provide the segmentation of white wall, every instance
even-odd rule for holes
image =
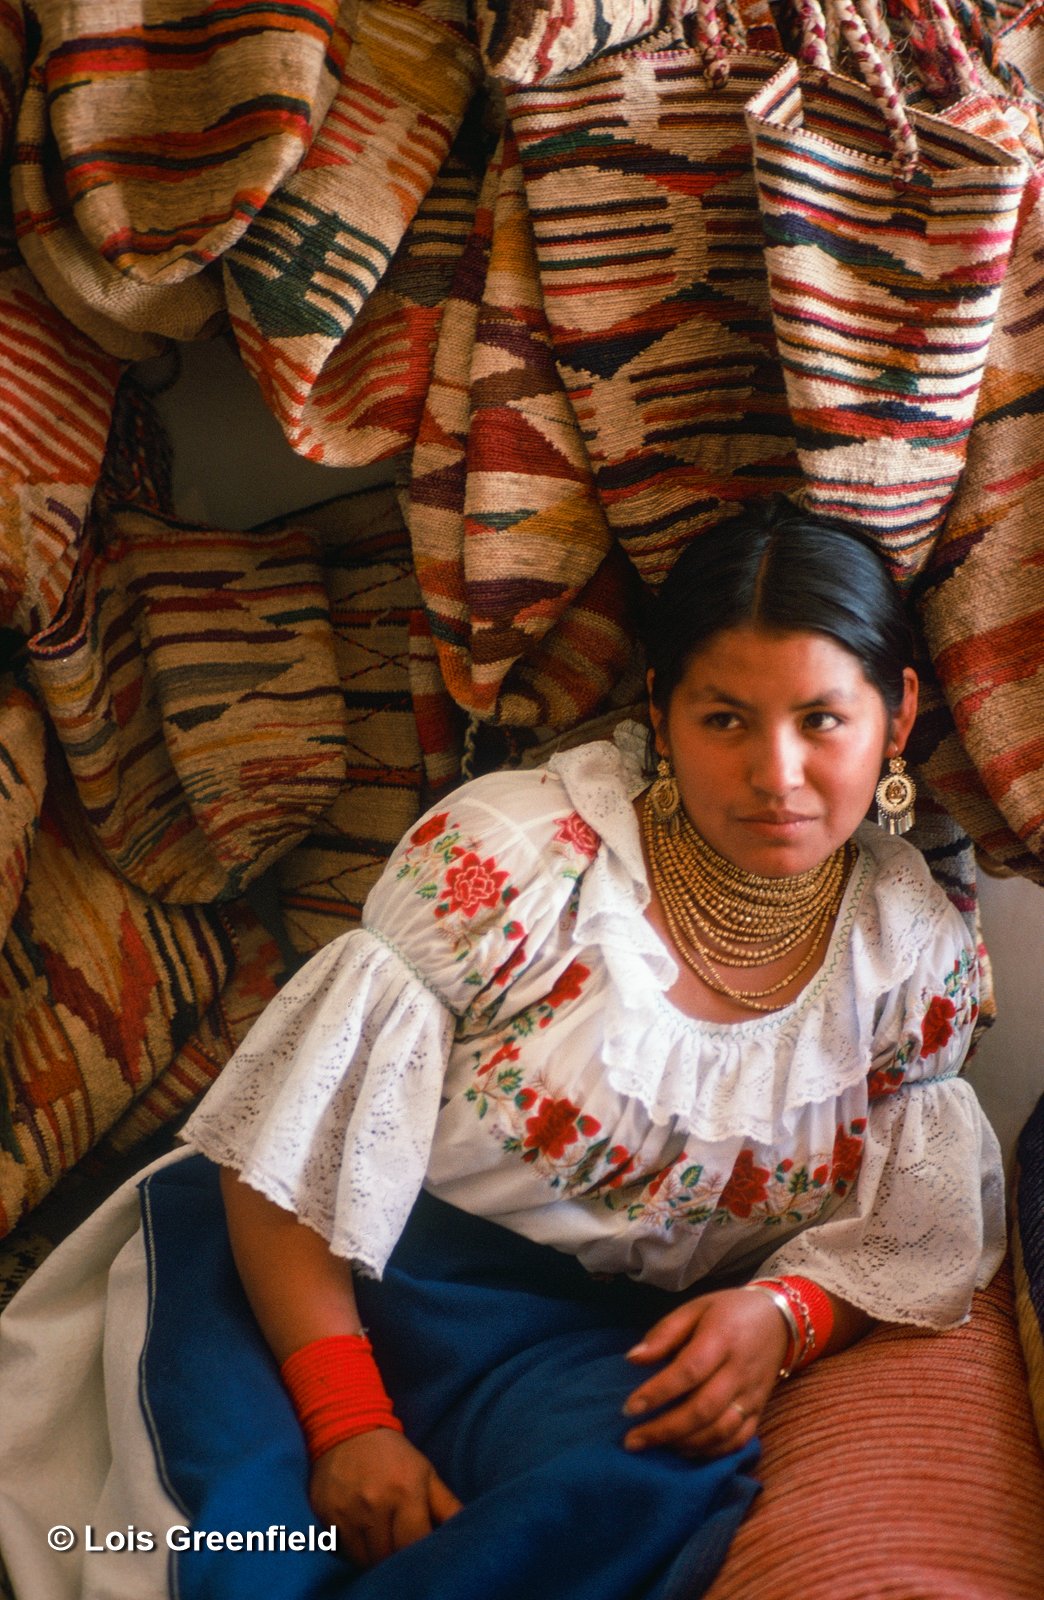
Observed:
[[[983,1038],[967,1071],[1000,1140],[1010,1163],[1018,1132],[1044,1090],[1044,888],[1022,880],[997,880],[979,874],[984,934],[993,965],[999,1017]]]
[[[231,347],[222,340],[181,348],[182,371],[177,383],[156,402],[173,440],[175,455],[175,497],[180,515],[219,527],[244,528],[293,509],[391,476],[388,464],[362,472],[323,468],[293,454]],[[1019,880],[1003,881],[984,878],[982,888],[984,929],[994,964],[1000,1016],[981,1044],[968,1072],[1010,1160],[1018,1132],[1044,1089],[1044,888]],[[150,362],[142,371],[158,376],[163,364]]]

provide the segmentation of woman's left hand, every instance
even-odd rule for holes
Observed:
[[[788,1346],[788,1333],[780,1311],[767,1296],[734,1289],[710,1293],[691,1300],[661,1319],[627,1355],[636,1365],[667,1361],[667,1365],[633,1391],[622,1409],[632,1419],[654,1411],[656,1416],[629,1429],[623,1442],[629,1450],[663,1445],[686,1455],[721,1456],[741,1446],[755,1434],[762,1409],[774,1387]]]

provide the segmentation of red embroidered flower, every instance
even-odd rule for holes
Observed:
[[[857,1176],[862,1158],[863,1142],[861,1135],[865,1127],[865,1119],[858,1119],[851,1124],[849,1134],[840,1123],[837,1128],[832,1155],[830,1178],[833,1190],[837,1193],[845,1193]]]
[[[767,1185],[771,1175],[769,1170],[754,1166],[754,1155],[752,1150],[741,1150],[732,1172],[718,1202],[720,1207],[743,1219],[748,1219],[754,1206],[767,1198]]]
[[[509,1039],[500,1045],[488,1062],[476,1068],[476,1076],[482,1076],[489,1072],[496,1066],[500,1065],[502,1061],[514,1062],[518,1060],[520,1053],[513,1041]]]
[[[922,1040],[920,1056],[924,1058],[940,1050],[949,1042],[953,1035],[952,1020],[956,1013],[956,1007],[953,1001],[945,996],[938,995],[932,998],[922,1022]]]
[[[649,1183],[646,1190],[646,1194],[649,1199],[653,1199],[666,1182],[673,1170],[688,1159],[687,1153],[683,1151],[681,1155],[662,1169],[658,1173]]]
[[[554,1011],[565,1002],[579,997],[585,982],[590,976],[590,969],[580,961],[573,961],[559,976],[543,1002]],[[547,1026],[553,1018],[549,1016],[543,1016],[540,1023],[541,1028]]]
[[[881,1098],[896,1092],[902,1087],[906,1076],[904,1067],[894,1065],[876,1069],[868,1075],[867,1084],[868,1098],[873,1099]]]
[[[527,1120],[523,1148],[533,1152],[534,1156],[541,1151],[552,1159],[562,1156],[567,1146],[579,1138],[578,1123],[585,1136],[599,1131],[600,1124],[594,1119],[580,1114],[580,1108],[567,1099],[556,1100],[546,1097],[541,1100],[537,1115]]]
[[[429,843],[446,831],[446,825],[448,821],[448,813],[441,813],[422,824],[411,834],[411,842],[416,845],[423,845]]]
[[[612,1170],[606,1181],[606,1187],[612,1188],[621,1186],[624,1181],[633,1171],[635,1159],[625,1146],[617,1145],[608,1150],[607,1159]]]
[[[494,975],[494,982],[499,986],[505,985],[516,968],[523,964],[526,958],[526,946],[524,941],[514,949],[509,958],[498,970]],[[512,930],[515,925],[510,925],[505,931],[507,937],[518,937]]]
[[[496,907],[501,897],[501,888],[508,876],[508,872],[496,870],[495,860],[491,857],[484,862],[473,852],[468,852],[447,872],[444,887],[447,903],[437,909],[440,914],[458,910],[468,917],[474,916],[481,907]]]
[[[557,820],[557,830],[554,837],[554,842],[567,844],[589,859],[595,857],[600,843],[600,837],[576,811],[568,816]]]

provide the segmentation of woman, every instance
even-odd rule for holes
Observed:
[[[285,1529],[302,1525],[307,1449],[309,1502],[352,1568],[317,1550],[279,1567],[271,1592],[499,1599],[543,1591],[574,1600],[697,1595],[709,1585],[752,1494],[758,1418],[780,1376],[845,1347],[879,1318],[943,1329],[961,1322],[1004,1247],[998,1147],[959,1071],[975,1018],[976,955],[961,920],[896,829],[908,821],[909,789],[900,758],[916,714],[917,685],[903,609],[877,554],[859,538],[776,502],[744,511],[689,547],[662,588],[647,635],[650,717],[657,776],[650,786],[641,730],[558,754],[542,770],[490,775],[458,790],[405,838],[367,903],[363,929],[322,950],[277,998],[185,1129],[188,1143],[216,1163],[245,1310],[214,1216],[213,1166],[182,1162],[150,1179],[144,1202],[152,1285],[143,1372],[146,1409],[166,1488],[214,1546],[180,1555],[180,1594],[248,1594],[258,1569],[224,1542],[224,1531],[256,1526],[259,1504]],[[863,823],[877,789],[891,829]]]

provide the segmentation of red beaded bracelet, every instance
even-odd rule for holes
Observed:
[[[793,1275],[772,1278],[754,1279],[745,1288],[760,1292],[772,1299],[783,1316],[788,1328],[788,1344],[779,1376],[784,1378],[801,1369],[822,1354],[832,1334],[834,1323],[833,1307],[828,1294],[812,1280]]]
[[[366,1335],[334,1335],[314,1340],[292,1353],[279,1368],[305,1436],[309,1457],[312,1461],[336,1444],[377,1427],[403,1431],[383,1384]]]

